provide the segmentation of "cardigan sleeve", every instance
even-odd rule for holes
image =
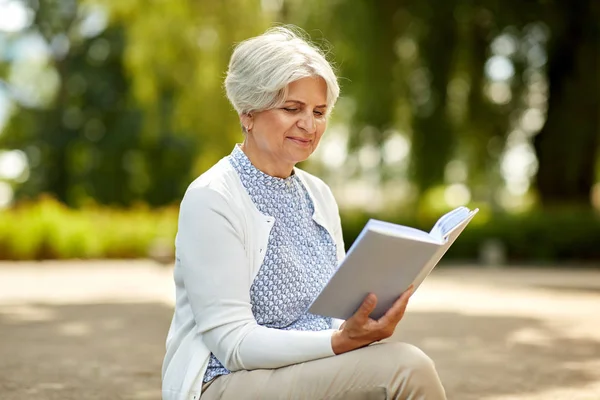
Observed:
[[[241,220],[223,195],[208,187],[195,187],[188,190],[181,204],[177,240],[177,254],[182,270],[183,283],[194,317],[198,331],[209,350],[231,371],[276,368],[334,355],[331,345],[332,330],[318,331],[287,331],[259,326],[252,313],[250,299],[250,287],[252,280],[240,227]]]

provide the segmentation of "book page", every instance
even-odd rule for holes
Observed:
[[[400,237],[431,243],[441,244],[441,237],[439,238],[434,237],[428,233],[415,228],[383,221],[372,219],[370,219],[365,227],[365,229],[396,237]]]
[[[439,240],[445,238],[451,230],[452,230],[456,227],[463,221],[468,218],[470,214],[470,210],[466,207],[461,206],[449,212],[441,217],[436,223],[432,229],[430,233],[431,236]]]
[[[446,232],[444,237],[445,243],[438,249],[413,282],[414,290],[416,290],[436,266],[454,242],[466,227],[471,220],[479,210],[477,209],[469,212],[466,218],[463,219],[448,231]]]
[[[471,211],[470,211],[466,218],[461,221],[449,231],[445,235],[445,239],[448,247],[454,242],[466,227],[468,224],[478,212],[480,210],[477,208]]]
[[[319,295],[308,308],[308,313],[342,319],[351,317],[363,301],[367,293],[374,293],[378,299],[377,307],[370,316],[376,319],[382,316],[409,285],[414,284],[416,289],[426,278],[477,212],[478,210],[471,211],[467,211],[467,217],[462,217],[459,213],[440,219],[441,221],[434,230],[440,235],[446,234],[438,240],[428,234],[419,230],[374,220],[368,222],[350,248],[344,260]],[[457,224],[453,218],[460,219]]]
[[[378,301],[377,305],[370,317],[379,318],[386,312],[397,299],[420,274],[424,266],[429,265],[430,260],[441,246],[437,244],[396,237],[369,230],[361,237],[360,245],[353,246],[337,271],[314,302],[309,306],[309,313],[343,319],[351,317],[360,305],[368,293],[372,292],[377,295]]]

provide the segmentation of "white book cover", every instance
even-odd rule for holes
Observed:
[[[370,317],[377,319],[384,315],[401,294],[413,283],[415,291],[438,263],[442,257],[478,211],[459,206],[440,218],[429,233],[410,227],[372,219],[367,223],[351,247],[338,269],[307,311],[313,314],[343,319],[349,319],[358,308],[369,293],[374,293],[378,300],[377,305]]]

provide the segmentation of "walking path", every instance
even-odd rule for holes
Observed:
[[[581,270],[565,268],[559,270],[493,269],[450,267],[436,270],[411,299],[408,311],[394,338],[418,345],[434,359],[450,399],[483,400],[600,400],[600,270]],[[32,398],[37,400],[160,399],[160,372],[166,332],[172,315],[173,291],[170,268],[147,261],[96,261],[88,262],[0,263],[0,399],[17,400]]]

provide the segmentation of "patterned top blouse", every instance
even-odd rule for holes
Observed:
[[[228,158],[240,177],[242,183],[259,211],[264,214],[274,217],[275,221],[270,233],[268,245],[263,263],[250,288],[250,297],[253,314],[258,324],[266,327],[287,330],[315,331],[331,329],[333,321],[329,318],[310,314],[306,310],[325,285],[336,269],[337,263],[335,242],[326,230],[312,219],[314,208],[311,198],[298,177],[294,174],[285,179],[270,176],[255,168],[240,147],[236,146]],[[216,377],[230,373],[212,353],[203,382],[207,382]]]

